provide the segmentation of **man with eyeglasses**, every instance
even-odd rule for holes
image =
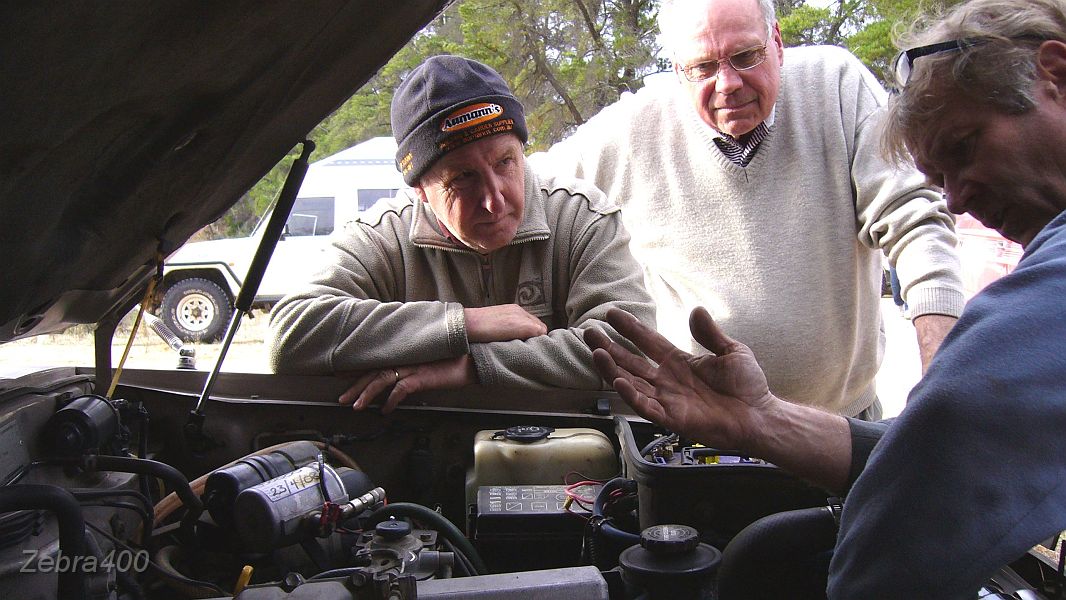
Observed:
[[[550,161],[551,168],[592,180],[620,205],[635,257],[643,265],[646,283],[657,304],[659,331],[678,345],[691,346],[686,317],[695,306],[705,306],[729,333],[749,343],[766,369],[772,390],[796,403],[821,407],[846,416],[881,417],[874,381],[885,348],[880,311],[883,251],[897,269],[916,330],[924,367],[962,309],[964,303],[951,217],[939,196],[913,168],[895,168],[881,158],[875,141],[885,93],[871,73],[844,49],[825,47],[784,49],[771,0],[667,0],[658,14],[663,41],[673,51],[675,84],[650,85],[608,107],[568,138],[533,160]]]
[[[1026,248],[1017,268],[972,298],[897,420],[869,423],[785,402],[771,392],[751,350],[725,334],[701,308],[691,314],[691,332],[713,355],[692,357],[625,313],[609,311],[608,321],[656,363],[622,349],[598,332],[586,333],[598,368],[639,414],[710,446],[734,448],[768,460],[827,489],[846,495],[829,576],[829,598],[927,598],[940,600],[1007,597],[978,592],[995,571],[1066,528],[1066,0],[970,0],[909,37],[895,67],[900,93],[890,102],[883,145],[896,160],[914,160],[929,179],[943,189],[952,212],[967,212]]]

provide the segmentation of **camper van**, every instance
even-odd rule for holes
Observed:
[[[379,137],[364,142],[311,164],[255,298],[255,305],[266,308],[308,279],[330,246],[330,234],[382,198],[393,197],[405,184],[395,166],[396,142],[390,137]],[[173,254],[165,263],[158,315],[184,341],[215,341],[221,337],[231,316],[233,304],[271,215],[268,210],[248,237],[188,243]]]

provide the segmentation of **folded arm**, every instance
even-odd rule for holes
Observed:
[[[608,309],[615,308],[627,311],[644,323],[655,326],[654,305],[644,286],[642,272],[628,248],[630,238],[622,225],[619,214],[615,212],[598,216],[581,227],[563,251],[557,247],[555,273],[569,275],[555,280],[556,293],[564,291],[565,297],[561,302],[567,326],[551,330],[544,335],[518,340],[471,344],[471,351],[481,383],[514,387],[554,387],[574,389],[604,389],[605,383],[592,365],[591,351],[582,338],[583,332],[598,327],[615,341],[633,348],[605,319]]]

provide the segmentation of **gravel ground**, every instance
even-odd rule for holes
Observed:
[[[0,345],[0,364],[3,370],[21,366],[43,367],[56,366],[92,366],[94,362],[93,337],[87,327],[76,327],[63,334],[45,335]],[[267,354],[263,341],[268,322],[268,313],[256,310],[252,318],[244,317],[223,365],[223,371],[257,373],[269,373]],[[125,364],[127,368],[161,369],[175,368],[178,363],[178,353],[152,331],[142,324],[138,329]],[[196,350],[196,367],[207,372],[212,368],[221,350],[221,343],[206,344],[196,343],[189,345]],[[133,320],[131,316],[124,320],[112,343],[112,364],[117,366],[127,344]]]

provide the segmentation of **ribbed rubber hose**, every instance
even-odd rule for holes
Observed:
[[[85,525],[81,507],[73,495],[65,489],[50,485],[21,484],[0,488],[0,513],[21,510],[46,510],[55,514],[58,524],[59,548],[61,555],[69,557],[72,565],[81,565],[86,554]],[[58,575],[58,597],[64,599],[78,599],[87,598],[86,573],[80,568],[61,569]]]

